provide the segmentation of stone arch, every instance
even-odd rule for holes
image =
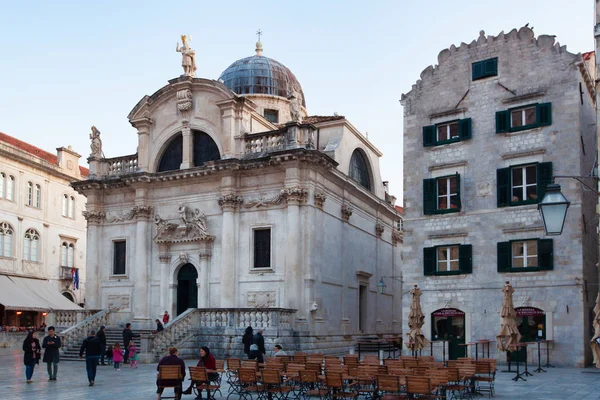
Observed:
[[[372,192],[374,188],[374,181],[372,164],[366,152],[362,148],[358,147],[354,149],[351,155],[348,168],[348,175],[363,187]]]
[[[158,150],[152,153],[154,154],[150,170],[158,172],[162,172],[175,170],[179,170],[183,157],[183,142],[182,127],[180,126],[171,131],[163,137],[158,146]],[[194,138],[194,142],[192,152],[194,160],[194,166],[202,166],[206,161],[222,159],[223,151],[222,145],[215,134],[207,126],[192,124],[190,128]],[[196,162],[197,155],[196,146],[198,136],[207,139],[210,144],[214,146],[213,150],[217,153],[215,157],[209,157],[209,159],[201,160],[201,165]],[[161,164],[168,151],[174,151],[175,160],[171,164],[168,169],[162,168]],[[179,165],[175,165],[178,161]]]

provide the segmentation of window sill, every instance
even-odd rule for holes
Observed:
[[[0,259],[11,260],[17,260],[17,258],[12,256],[6,256],[0,255]]]
[[[510,202],[509,205],[510,207],[521,206],[526,205],[537,204],[540,202],[536,199],[534,200],[529,200],[517,202]]]
[[[487,80],[490,78],[498,78],[498,74],[493,74],[495,75],[490,75],[480,76],[476,78],[472,78],[472,82],[477,82]]]
[[[522,129],[517,129],[511,128],[509,131],[505,132],[497,133],[497,135],[501,135],[503,134],[509,136],[517,135],[527,133],[537,132],[542,130],[543,127],[537,126],[533,126],[529,127],[526,127]]]
[[[32,260],[22,259],[23,263],[24,262],[35,264],[42,264],[42,261],[36,261]]]
[[[32,205],[26,204],[25,205],[26,207],[36,210],[41,210],[41,207],[36,207]]]
[[[540,267],[529,267],[525,268],[511,268],[510,270],[499,272],[500,273],[515,273],[534,272],[540,272],[547,271],[549,270],[538,268]]]
[[[275,271],[271,268],[253,268],[248,272],[251,274],[256,274],[271,273],[275,273]]]
[[[464,140],[459,139],[455,139],[453,140],[449,140],[438,142],[437,141],[434,145],[428,146],[424,146],[424,148],[429,148],[429,149],[433,150],[439,147],[449,145],[460,143],[464,143],[471,139],[462,139]]]
[[[121,280],[125,280],[129,279],[128,275],[124,274],[125,275],[114,275],[114,274],[109,276],[109,280],[115,280],[119,281]]]
[[[14,203],[15,202],[14,199],[10,199],[2,197],[0,197],[0,200],[6,201]]]
[[[465,275],[470,274],[472,273],[464,272],[459,270],[457,271],[437,271],[430,275],[425,275],[428,276],[448,276]]]

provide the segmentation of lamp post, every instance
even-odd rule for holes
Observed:
[[[567,211],[570,203],[561,192],[561,188],[559,184],[552,183],[547,186],[545,195],[542,200],[538,205],[538,209],[541,215],[546,233],[549,236],[562,234]]]
[[[384,281],[384,278],[388,278],[393,279],[402,283],[403,282],[402,277],[403,276],[384,276],[380,278],[380,280],[377,285],[377,290],[379,294],[385,294],[385,291],[387,286]]]

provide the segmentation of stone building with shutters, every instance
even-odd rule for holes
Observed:
[[[135,328],[150,328],[165,309],[176,317],[191,309],[202,309],[205,326],[219,326],[224,314],[238,308],[244,318],[255,310],[292,310],[294,330],[330,342],[344,335],[400,332],[401,318],[400,296],[391,291],[378,295],[376,287],[378,277],[400,275],[400,214],[394,207],[395,198],[388,194],[379,169],[380,151],[343,116],[309,116],[304,94],[294,74],[281,63],[263,56],[260,41],[255,55],[232,63],[216,81],[182,74],[150,96],[144,96],[127,116],[138,132],[138,153],[114,158],[90,157],[90,178],[73,186],[87,198],[88,241],[95,244],[88,251],[88,274],[96,279],[88,281],[88,307],[110,310],[110,325],[132,322]]]
[[[421,299],[425,318],[424,334],[433,341],[435,352],[441,354],[444,339],[451,358],[475,354],[475,347],[460,345],[487,339],[494,341],[500,328],[501,288],[506,280],[515,287],[514,300],[519,328],[524,341],[551,340],[550,357],[553,365],[584,366],[591,362],[589,347],[592,310],[598,289],[596,195],[574,179],[559,176],[591,176],[596,165],[597,141],[595,123],[595,60],[593,53],[571,54],[550,35],[535,36],[531,29],[524,27],[494,36],[482,32],[475,40],[442,50],[438,56],[438,65],[425,68],[419,79],[401,99],[404,110],[404,164],[405,240],[403,250],[403,281],[408,287],[417,282],[423,292]],[[554,176],[571,203],[561,236],[546,236],[537,206]],[[505,362],[507,354],[498,354],[492,341],[489,355]],[[527,349],[530,358],[537,355],[537,345]],[[482,345],[477,350],[481,357]]]

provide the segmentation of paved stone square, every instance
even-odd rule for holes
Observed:
[[[0,349],[0,400],[34,400],[47,399],[68,400],[149,399],[156,399],[155,389],[156,364],[141,364],[138,369],[131,369],[127,366],[116,372],[112,367],[99,367],[95,387],[89,387],[84,362],[64,361],[59,363],[58,382],[48,382],[44,364],[36,368],[32,384],[26,384],[24,366],[22,362],[22,352],[14,349]],[[496,383],[496,399],[517,399],[540,400],[556,399],[583,400],[600,399],[600,372],[593,369],[555,368],[546,373],[536,374],[525,382],[521,381],[516,383],[511,380],[513,373],[498,373]],[[165,389],[165,396],[172,396],[172,389]],[[186,365],[195,365],[196,361],[186,359]],[[227,388],[221,388],[225,395],[222,399],[226,398]],[[189,395],[182,398],[192,400],[194,396]]]

